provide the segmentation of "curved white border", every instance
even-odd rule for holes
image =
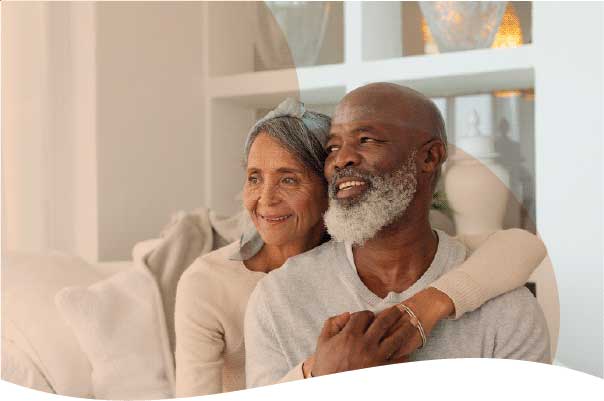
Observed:
[[[208,399],[213,400],[302,400],[307,401],[332,400],[336,401],[353,400],[425,400],[440,399],[448,401],[452,399],[489,400],[537,400],[560,399],[581,400],[600,399],[604,394],[604,379],[562,367],[530,362],[495,359],[452,359],[448,360],[425,361],[387,366],[356,371],[236,392],[204,397],[180,398],[186,400]],[[66,400],[75,398],[52,395],[19,386],[0,380],[0,391],[3,399],[14,400],[20,399],[35,400]]]

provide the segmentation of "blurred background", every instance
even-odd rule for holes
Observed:
[[[604,342],[604,283],[602,241],[603,32],[604,10],[603,4],[510,2],[474,3],[370,2],[211,2],[36,3],[2,2],[2,253],[59,251],[82,257],[90,263],[128,260],[135,243],[156,237],[175,212],[203,206],[228,216],[240,210],[238,195],[243,185],[242,152],[244,139],[253,122],[289,95],[302,99],[308,108],[329,113],[345,93],[369,82],[386,81],[410,86],[433,98],[445,118],[449,140],[464,152],[452,153],[441,187],[460,214],[451,216],[454,231],[471,230],[472,223],[462,215],[487,203],[483,217],[499,228],[520,227],[540,234],[548,247],[549,259],[533,279],[553,333],[560,327],[557,362],[594,375],[603,376]],[[509,195],[497,195],[493,182],[477,176],[471,160],[478,160],[509,188]],[[455,193],[470,193],[476,204],[455,205]],[[462,186],[460,176],[477,185]]]

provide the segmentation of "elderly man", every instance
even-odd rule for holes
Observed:
[[[447,144],[443,120],[433,103],[418,92],[394,84],[378,83],[359,88],[346,95],[336,108],[327,147],[328,155],[325,165],[325,176],[329,185],[329,208],[325,215],[325,222],[332,240],[309,252],[290,259],[282,268],[270,274],[260,282],[249,301],[245,324],[247,386],[252,387],[274,383],[303,361],[305,376],[314,376],[402,361],[401,346],[411,333],[400,325],[401,317],[413,311],[396,306],[463,261],[467,257],[464,245],[440,231],[432,229],[428,219],[432,196],[447,152]],[[549,362],[549,338],[544,316],[536,301],[524,287],[496,298],[458,320],[447,320],[434,327],[426,344],[410,356],[411,360],[471,357],[494,357]],[[413,329],[423,336],[421,322],[411,318]]]

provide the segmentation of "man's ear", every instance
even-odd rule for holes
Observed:
[[[420,154],[421,172],[427,173],[431,174],[438,170],[438,169],[446,159],[447,153],[445,146],[441,139],[437,138],[433,138],[420,147]]]

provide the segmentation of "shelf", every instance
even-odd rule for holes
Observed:
[[[384,81],[393,82],[412,87],[428,96],[449,96],[485,92],[506,89],[526,89],[534,86],[533,60],[533,49],[531,44],[517,48],[501,49],[482,49],[433,55],[406,57],[396,59],[364,62],[359,73],[363,76],[370,76],[372,81]]]
[[[301,94],[301,99],[308,103],[324,104],[338,102],[346,92],[345,65],[339,64],[335,65],[319,66],[295,69],[255,72],[226,76],[210,78],[208,82],[208,88],[210,99],[228,99],[244,105],[272,108],[286,97]]]
[[[489,92],[494,90],[530,88],[534,86],[533,57],[533,48],[531,44],[517,48],[503,49],[482,49],[460,52],[417,56],[357,63],[320,66],[272,71],[255,72],[210,78],[208,84],[209,97],[214,100],[224,99],[252,107],[272,107],[287,96],[295,96],[299,93],[304,102],[316,104],[332,104],[338,102],[345,93],[353,88],[367,83],[380,81],[393,82],[412,87],[429,96],[451,96],[464,94]]]

